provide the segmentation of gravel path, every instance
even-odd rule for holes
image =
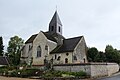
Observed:
[[[0,76],[0,80],[38,80],[38,79],[34,79],[22,78],[10,77],[8,77]],[[40,80],[41,79],[39,79],[39,80]]]

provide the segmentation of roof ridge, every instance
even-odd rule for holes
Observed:
[[[33,41],[36,37],[38,34],[34,34],[32,35],[26,40],[25,44],[28,43],[34,42]]]
[[[52,41],[57,42],[55,38],[51,35],[50,36],[49,32],[43,32],[43,31],[41,32],[45,35],[47,39]]]
[[[38,35],[38,33],[36,34],[32,34],[34,35]]]
[[[64,39],[66,40],[78,38],[84,37],[82,36],[77,36],[79,37],[75,37]]]

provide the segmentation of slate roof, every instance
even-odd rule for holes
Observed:
[[[58,37],[62,39],[64,39],[66,38],[61,35],[57,33],[55,33],[51,35],[54,36]]]
[[[61,25],[62,25],[62,24],[58,15],[57,11],[56,11],[53,16],[51,22],[50,20],[50,24],[48,25],[52,25],[58,23]]]
[[[48,39],[52,41],[57,42],[55,38],[51,35],[50,36],[49,32],[45,32],[41,31],[47,38]],[[31,36],[25,43],[25,44],[30,43],[32,43],[34,39],[35,39],[38,34],[35,34]]]
[[[51,36],[49,32],[45,32],[41,31],[47,38],[48,39],[52,41],[57,42],[57,41],[52,35]],[[35,34],[31,36],[25,43],[25,44],[30,43],[32,43],[34,39],[35,39],[38,34]],[[55,35],[56,35],[61,38],[65,39],[62,35],[56,34],[52,34]]]
[[[60,46],[60,45],[56,47],[53,51],[50,52],[50,54],[57,53],[70,52],[74,51],[74,49],[80,40],[83,36],[77,37],[66,39],[61,35],[57,34],[54,34],[56,35],[62,38],[63,38],[63,45]],[[49,32],[43,32],[42,30],[42,32],[47,38],[48,39],[52,41],[57,42],[57,41],[53,36],[53,35],[50,35]],[[35,39],[38,34],[34,34],[36,35],[32,35],[25,43],[25,44],[28,43],[32,43],[34,39]]]
[[[32,43],[34,39],[35,39],[38,34],[35,34],[31,36],[25,43],[25,44],[28,43]]]
[[[74,50],[76,46],[83,36],[79,36],[81,37],[77,37],[66,39],[63,40],[63,45],[61,46],[57,46],[53,51],[52,50],[50,54],[57,53],[70,52],[74,51]]]
[[[61,35],[56,33],[51,35],[49,32],[43,32],[42,30],[42,32],[47,38],[48,39],[52,41],[57,42],[57,40],[53,37],[54,35],[59,37],[63,39],[66,39]]]
[[[0,65],[9,65],[10,61],[8,57],[6,57],[0,56]]]
[[[49,32],[43,32],[42,30],[42,32],[47,38],[48,39],[52,41],[57,42],[55,38],[51,35],[50,36]]]

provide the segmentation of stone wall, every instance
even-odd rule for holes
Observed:
[[[74,54],[72,55],[77,57],[77,60],[73,62],[76,63],[74,62],[81,63],[87,63],[88,61],[87,60],[86,52],[87,53],[86,47],[87,49],[86,43],[84,38],[83,36],[75,48],[73,53]]]
[[[118,65],[115,63],[107,63],[108,75],[112,75],[110,74],[117,72],[115,71],[119,71],[119,65]]]
[[[33,41],[33,52],[32,52],[33,62],[32,65],[43,65],[44,63],[45,56],[49,56],[49,54],[48,53],[51,51],[58,45],[54,42],[47,39],[46,36],[43,34],[43,32],[39,32],[39,34],[37,35],[37,37],[34,39],[34,41]],[[39,46],[41,47],[41,57],[37,57],[37,48]],[[45,49],[45,46],[48,46],[48,50]],[[48,57],[47,58],[48,58]],[[48,60],[49,60],[49,59]]]
[[[107,63],[91,63],[90,67],[91,65],[91,75],[92,77],[97,76],[107,76],[108,74]]]
[[[26,45],[25,43],[23,50],[21,51],[21,55],[22,59],[21,57],[21,63],[27,62],[25,63],[30,64],[30,62],[32,55],[32,43],[27,43]]]
[[[61,53],[51,54],[48,56],[52,56],[54,60],[54,62],[52,63],[57,64],[65,64],[65,59],[67,58],[68,59],[68,63],[71,64],[72,62],[72,57],[73,59],[72,55],[73,56],[72,54],[74,53],[70,52],[64,52],[66,53]],[[60,60],[58,60],[58,57],[60,57]],[[55,60],[55,56],[56,54],[56,58]],[[67,54],[69,55],[66,55]],[[49,60],[50,60],[50,59],[49,58]]]
[[[108,76],[113,74],[114,73],[118,72],[119,71],[119,67],[118,64],[114,63],[85,63],[83,64],[64,64],[54,65],[54,69],[56,70],[65,71],[75,72],[84,71],[85,72],[92,77],[104,76]]]

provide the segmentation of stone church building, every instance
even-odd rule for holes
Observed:
[[[65,64],[82,63],[87,63],[87,61],[86,52],[87,48],[84,37],[82,36],[70,38],[66,39],[62,34],[62,24],[58,15],[57,11],[56,11],[53,16],[49,24],[49,31],[45,32],[41,31],[37,34],[32,35],[25,43],[25,44],[22,49],[21,54],[21,62],[25,62],[29,65],[32,61],[32,65],[35,66],[39,66],[44,65],[44,61],[45,59],[49,61],[52,60],[53,60],[53,64]]]

